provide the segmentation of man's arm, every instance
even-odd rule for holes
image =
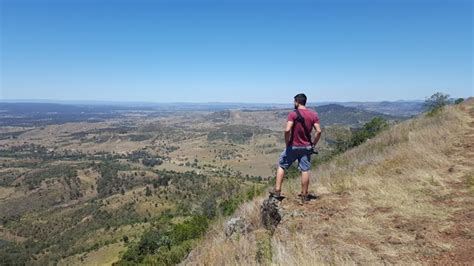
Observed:
[[[319,123],[315,123],[313,126],[314,128],[316,133],[315,136],[313,143],[314,147],[319,141],[321,136],[321,128]]]
[[[285,139],[285,143],[287,147],[288,147],[291,136],[291,132],[294,122],[292,121],[288,121],[284,132],[285,134],[284,133]]]

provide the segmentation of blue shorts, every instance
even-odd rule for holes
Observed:
[[[279,166],[285,170],[289,168],[297,159],[298,161],[298,169],[303,172],[309,171],[311,168],[311,159],[312,149],[310,146],[306,147],[297,147],[291,146],[293,147],[287,147],[281,154],[279,160]]]

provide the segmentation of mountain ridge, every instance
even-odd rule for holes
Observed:
[[[204,238],[200,246],[188,256],[182,265],[221,264],[294,264],[299,265],[332,264],[425,263],[442,264],[471,263],[474,259],[469,247],[474,246],[474,223],[472,218],[474,214],[474,153],[472,149],[474,141],[474,100],[470,99],[461,105],[448,107],[436,116],[422,116],[398,124],[362,145],[337,156],[329,162],[318,167],[314,172],[317,183],[313,181],[311,188],[322,198],[300,207],[293,198],[299,191],[298,180],[285,181],[283,192],[289,197],[281,204],[284,211],[283,220],[272,236],[260,226],[259,207],[263,198],[242,205],[234,216],[244,220],[250,230],[230,239],[223,234],[225,221],[215,225]]]

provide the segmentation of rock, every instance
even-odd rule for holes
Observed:
[[[305,217],[305,213],[301,211],[295,210],[291,213],[291,217]]]
[[[401,239],[398,237],[390,236],[386,239],[386,243],[387,242],[390,244],[395,245],[399,245],[403,243]]]
[[[260,209],[261,213],[261,220],[263,227],[273,233],[278,225],[282,219],[281,209],[280,209],[279,205],[279,201],[273,198],[268,198],[264,200]]]
[[[246,223],[245,220],[241,217],[235,217],[237,218],[233,218],[228,221],[225,226],[225,233],[226,237],[230,237],[235,234],[242,234],[248,232],[249,227]]]

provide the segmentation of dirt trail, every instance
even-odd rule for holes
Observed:
[[[441,265],[452,264],[453,262],[461,264],[474,264],[474,171],[474,103],[464,107],[470,118],[469,127],[468,131],[464,135],[464,139],[462,145],[458,148],[456,153],[461,159],[458,166],[467,170],[459,181],[449,182],[450,186],[452,199],[439,202],[447,208],[452,208],[457,210],[451,219],[453,226],[441,234],[443,240],[453,245],[453,249],[431,260],[432,263]]]

